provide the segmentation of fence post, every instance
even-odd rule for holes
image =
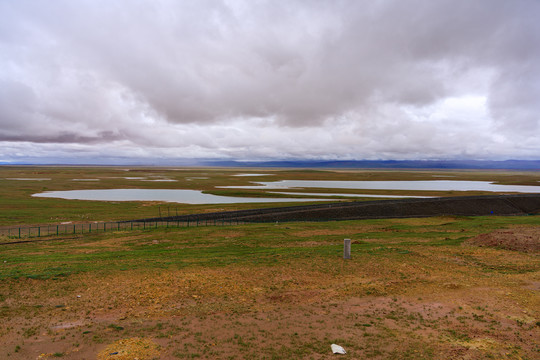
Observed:
[[[343,258],[346,259],[351,259],[351,240],[349,239],[344,239],[344,253]]]
[[[19,240],[21,237],[21,229],[19,226]]]

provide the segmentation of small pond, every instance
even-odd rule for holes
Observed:
[[[25,181],[47,181],[52,179],[50,178],[7,178],[5,180]]]

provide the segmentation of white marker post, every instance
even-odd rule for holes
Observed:
[[[351,259],[351,239],[344,239],[344,253],[343,258],[346,259]]]

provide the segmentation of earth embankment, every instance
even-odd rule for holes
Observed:
[[[521,194],[519,195],[501,195],[415,199],[341,202],[301,206],[295,206],[198,214],[163,218],[159,220],[184,221],[188,220],[197,221],[214,220],[256,222],[317,221],[394,218],[407,217],[423,217],[452,215],[456,216],[515,215],[540,214],[540,194]],[[144,219],[145,221],[158,219]]]

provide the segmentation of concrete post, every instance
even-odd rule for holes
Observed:
[[[351,259],[351,240],[349,239],[344,239],[344,251],[343,258],[346,259]]]

